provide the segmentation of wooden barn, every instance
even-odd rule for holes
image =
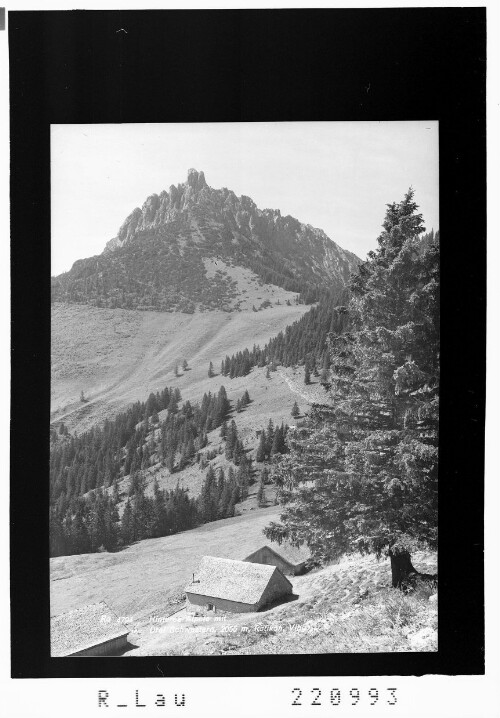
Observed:
[[[311,559],[311,551],[304,545],[298,548],[287,542],[284,542],[280,545],[274,542],[270,542],[243,559],[247,562],[272,565],[280,569],[281,572],[288,575],[299,575],[303,573],[307,570],[308,566],[307,562]]]
[[[292,594],[292,585],[276,566],[265,565],[209,556],[204,556],[201,560],[200,566],[191,583],[186,586],[187,606],[188,611],[202,613],[219,610],[231,612],[256,612],[266,605],[286,598]]]
[[[51,657],[98,656],[116,655],[121,652],[127,644],[128,630],[104,601],[94,604],[90,604],[63,614],[51,617]]]

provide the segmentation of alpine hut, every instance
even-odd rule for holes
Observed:
[[[266,565],[210,556],[204,556],[201,560],[197,573],[193,574],[193,581],[185,587],[188,611],[202,613],[219,610],[231,612],[258,612],[262,607],[292,594],[292,585],[276,566]]]
[[[94,604],[89,604],[66,613],[51,617],[51,657],[88,656],[98,656],[115,655],[123,650],[127,644],[128,630],[106,603],[104,601]]]
[[[298,548],[290,543],[285,541],[280,544],[273,542],[264,545],[248,556],[244,560],[247,562],[272,565],[278,567],[283,574],[292,575],[300,575],[306,571],[311,558],[311,553],[307,546],[303,545]]]

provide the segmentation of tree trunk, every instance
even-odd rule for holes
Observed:
[[[392,581],[392,587],[403,589],[407,587],[416,576],[418,572],[416,570],[413,566],[411,560],[411,555],[407,552],[394,554],[389,550],[389,556],[391,561]]]

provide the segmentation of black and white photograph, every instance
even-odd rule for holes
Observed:
[[[438,122],[258,123],[174,125],[52,125],[51,130],[51,207],[52,211],[50,496],[51,651],[53,656],[219,655],[436,651],[438,600],[439,243]]]
[[[0,282],[0,292],[11,293],[11,370],[0,374],[10,385],[10,493],[0,507],[10,557],[0,626],[10,657],[9,699],[12,717],[175,712],[187,716],[390,715],[396,718],[489,716],[495,644],[494,581],[495,483],[485,471],[486,333],[486,8],[284,8],[101,9],[87,2],[88,8],[5,9],[9,80],[9,155],[11,284]]]

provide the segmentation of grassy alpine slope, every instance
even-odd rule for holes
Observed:
[[[227,614],[224,621],[193,621],[186,618],[183,590],[204,554],[241,559],[265,542],[262,532],[263,527],[278,516],[278,506],[246,512],[240,516],[210,523],[180,534],[138,542],[119,552],[63,556],[51,559],[51,614],[55,615],[104,599],[119,617],[128,617],[129,639],[132,649],[125,655],[210,655],[277,653],[428,651],[437,650],[437,606],[434,600],[428,601],[433,589],[425,588],[408,597],[390,587],[390,565],[387,559],[378,561],[372,556],[350,555],[337,563],[291,579],[296,600],[256,614]],[[424,572],[435,572],[436,554],[422,552],[414,555],[415,567]],[[162,631],[152,630],[152,626],[162,626]]]
[[[83,432],[91,426],[115,415],[137,400],[146,400],[150,392],[161,390],[167,385],[180,387],[183,400],[199,401],[206,391],[213,391],[223,384],[229,389],[230,380],[224,377],[207,378],[209,362],[213,362],[215,373],[219,374],[221,360],[227,355],[257,344],[262,345],[310,309],[304,305],[286,305],[284,301],[285,292],[281,290],[280,304],[255,312],[251,309],[239,312],[227,313],[219,311],[192,314],[147,312],[118,309],[101,309],[85,305],[54,304],[52,311],[52,341],[51,422],[64,422],[70,431]],[[174,376],[175,366],[181,364],[185,358],[191,369],[178,378]],[[87,399],[85,403],[80,402],[81,390]],[[265,291],[259,291],[256,297],[266,297]]]
[[[375,557],[346,556],[338,563],[292,579],[296,600],[256,614],[228,614],[224,622],[187,620],[182,610],[163,625],[166,631],[146,636],[142,629],[131,633],[130,642],[138,647],[127,655],[214,655],[408,652],[437,651],[437,596],[429,587],[424,585],[411,595],[406,595],[397,589],[390,588],[390,569],[386,560],[378,562]],[[436,566],[435,554],[423,553],[415,554],[415,566],[422,571],[434,571]]]
[[[192,530],[164,537],[139,541],[115,553],[96,553],[50,558],[51,588],[50,593],[51,615],[57,615],[96,601],[105,600],[119,616],[131,616],[135,621],[148,617],[156,611],[168,612],[168,606],[178,601],[183,589],[202,556],[207,554],[236,559],[244,558],[266,541],[261,531],[269,521],[278,518],[278,508],[274,506],[255,510],[233,518],[207,523]]]

